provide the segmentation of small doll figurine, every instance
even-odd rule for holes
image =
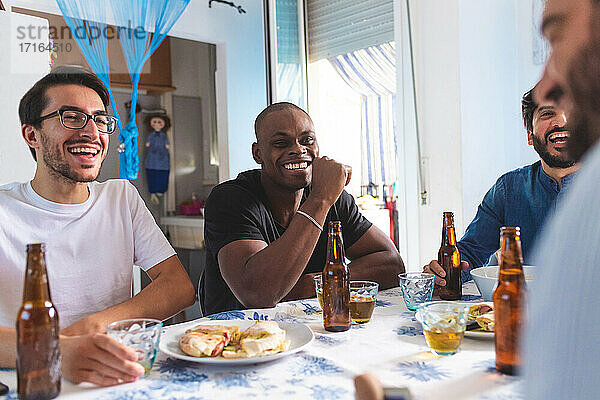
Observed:
[[[146,142],[147,152],[145,160],[145,166],[149,192],[151,193],[151,200],[156,204],[160,203],[158,197],[167,191],[170,166],[169,145],[168,137],[166,133],[171,126],[170,119],[165,113],[155,113],[150,115],[146,118],[145,122],[151,133],[149,133]]]

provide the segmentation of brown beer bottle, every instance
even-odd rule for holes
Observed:
[[[329,225],[326,263],[322,275],[323,299],[323,314],[324,328],[329,331],[337,332],[349,330],[351,322],[349,304],[350,300],[349,277],[349,270],[345,262],[343,242],[341,232],[341,222],[337,221],[331,221]]]
[[[439,288],[439,294],[441,299],[446,300],[460,300],[462,297],[461,263],[460,254],[456,245],[456,237],[454,225],[454,216],[452,212],[443,212],[443,222],[441,246],[438,253],[438,262],[444,270],[446,274],[445,278],[446,285]]]
[[[496,369],[501,372],[512,375],[516,374],[521,364],[520,349],[521,333],[524,314],[526,285],[522,266],[523,264],[519,227],[501,227],[501,249],[498,285],[494,292],[493,297],[495,320],[495,335]]]
[[[45,259],[45,248],[44,243],[27,245],[27,261],[23,293],[23,302],[18,314],[16,323],[17,339],[17,361],[18,395],[19,399],[53,399],[59,395],[61,386],[61,368],[59,342],[59,322],[57,312],[51,300],[47,275]]]

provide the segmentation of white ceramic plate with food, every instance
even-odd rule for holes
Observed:
[[[476,338],[494,339],[494,332],[485,331],[482,329],[476,329],[474,330],[466,330],[465,333],[465,337]]]
[[[311,329],[304,324],[284,322],[278,322],[280,328],[286,331],[286,340],[290,340],[290,345],[288,350],[284,352],[268,355],[256,357],[227,359],[220,357],[195,357],[185,354],[179,347],[179,340],[186,330],[192,328],[197,325],[218,325],[239,326],[240,330],[244,330],[257,322],[250,320],[213,320],[211,321],[196,321],[170,327],[161,335],[159,349],[167,355],[178,359],[206,364],[221,365],[242,365],[260,363],[274,360],[301,351],[314,340],[314,335]]]

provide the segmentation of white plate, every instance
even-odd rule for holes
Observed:
[[[180,337],[184,334],[186,330],[198,325],[226,325],[239,326],[243,330],[254,324],[257,321],[245,320],[213,320],[211,321],[196,321],[175,326],[168,328],[161,336],[159,348],[162,352],[170,356],[183,360],[206,364],[225,365],[240,365],[260,363],[277,359],[300,351],[314,340],[314,335],[311,329],[304,324],[283,322],[278,322],[279,326],[286,331],[286,339],[291,341],[290,346],[287,351],[275,354],[257,357],[232,359],[227,359],[219,357],[209,358],[195,357],[185,354],[179,347],[178,342]]]
[[[466,337],[477,338],[494,339],[494,332],[481,331],[477,330],[472,331],[474,330],[468,331],[469,330],[465,331],[465,335]]]

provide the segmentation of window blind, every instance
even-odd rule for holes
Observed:
[[[310,62],[351,52],[368,47],[382,44],[394,40],[393,0],[307,0],[308,44]]]

